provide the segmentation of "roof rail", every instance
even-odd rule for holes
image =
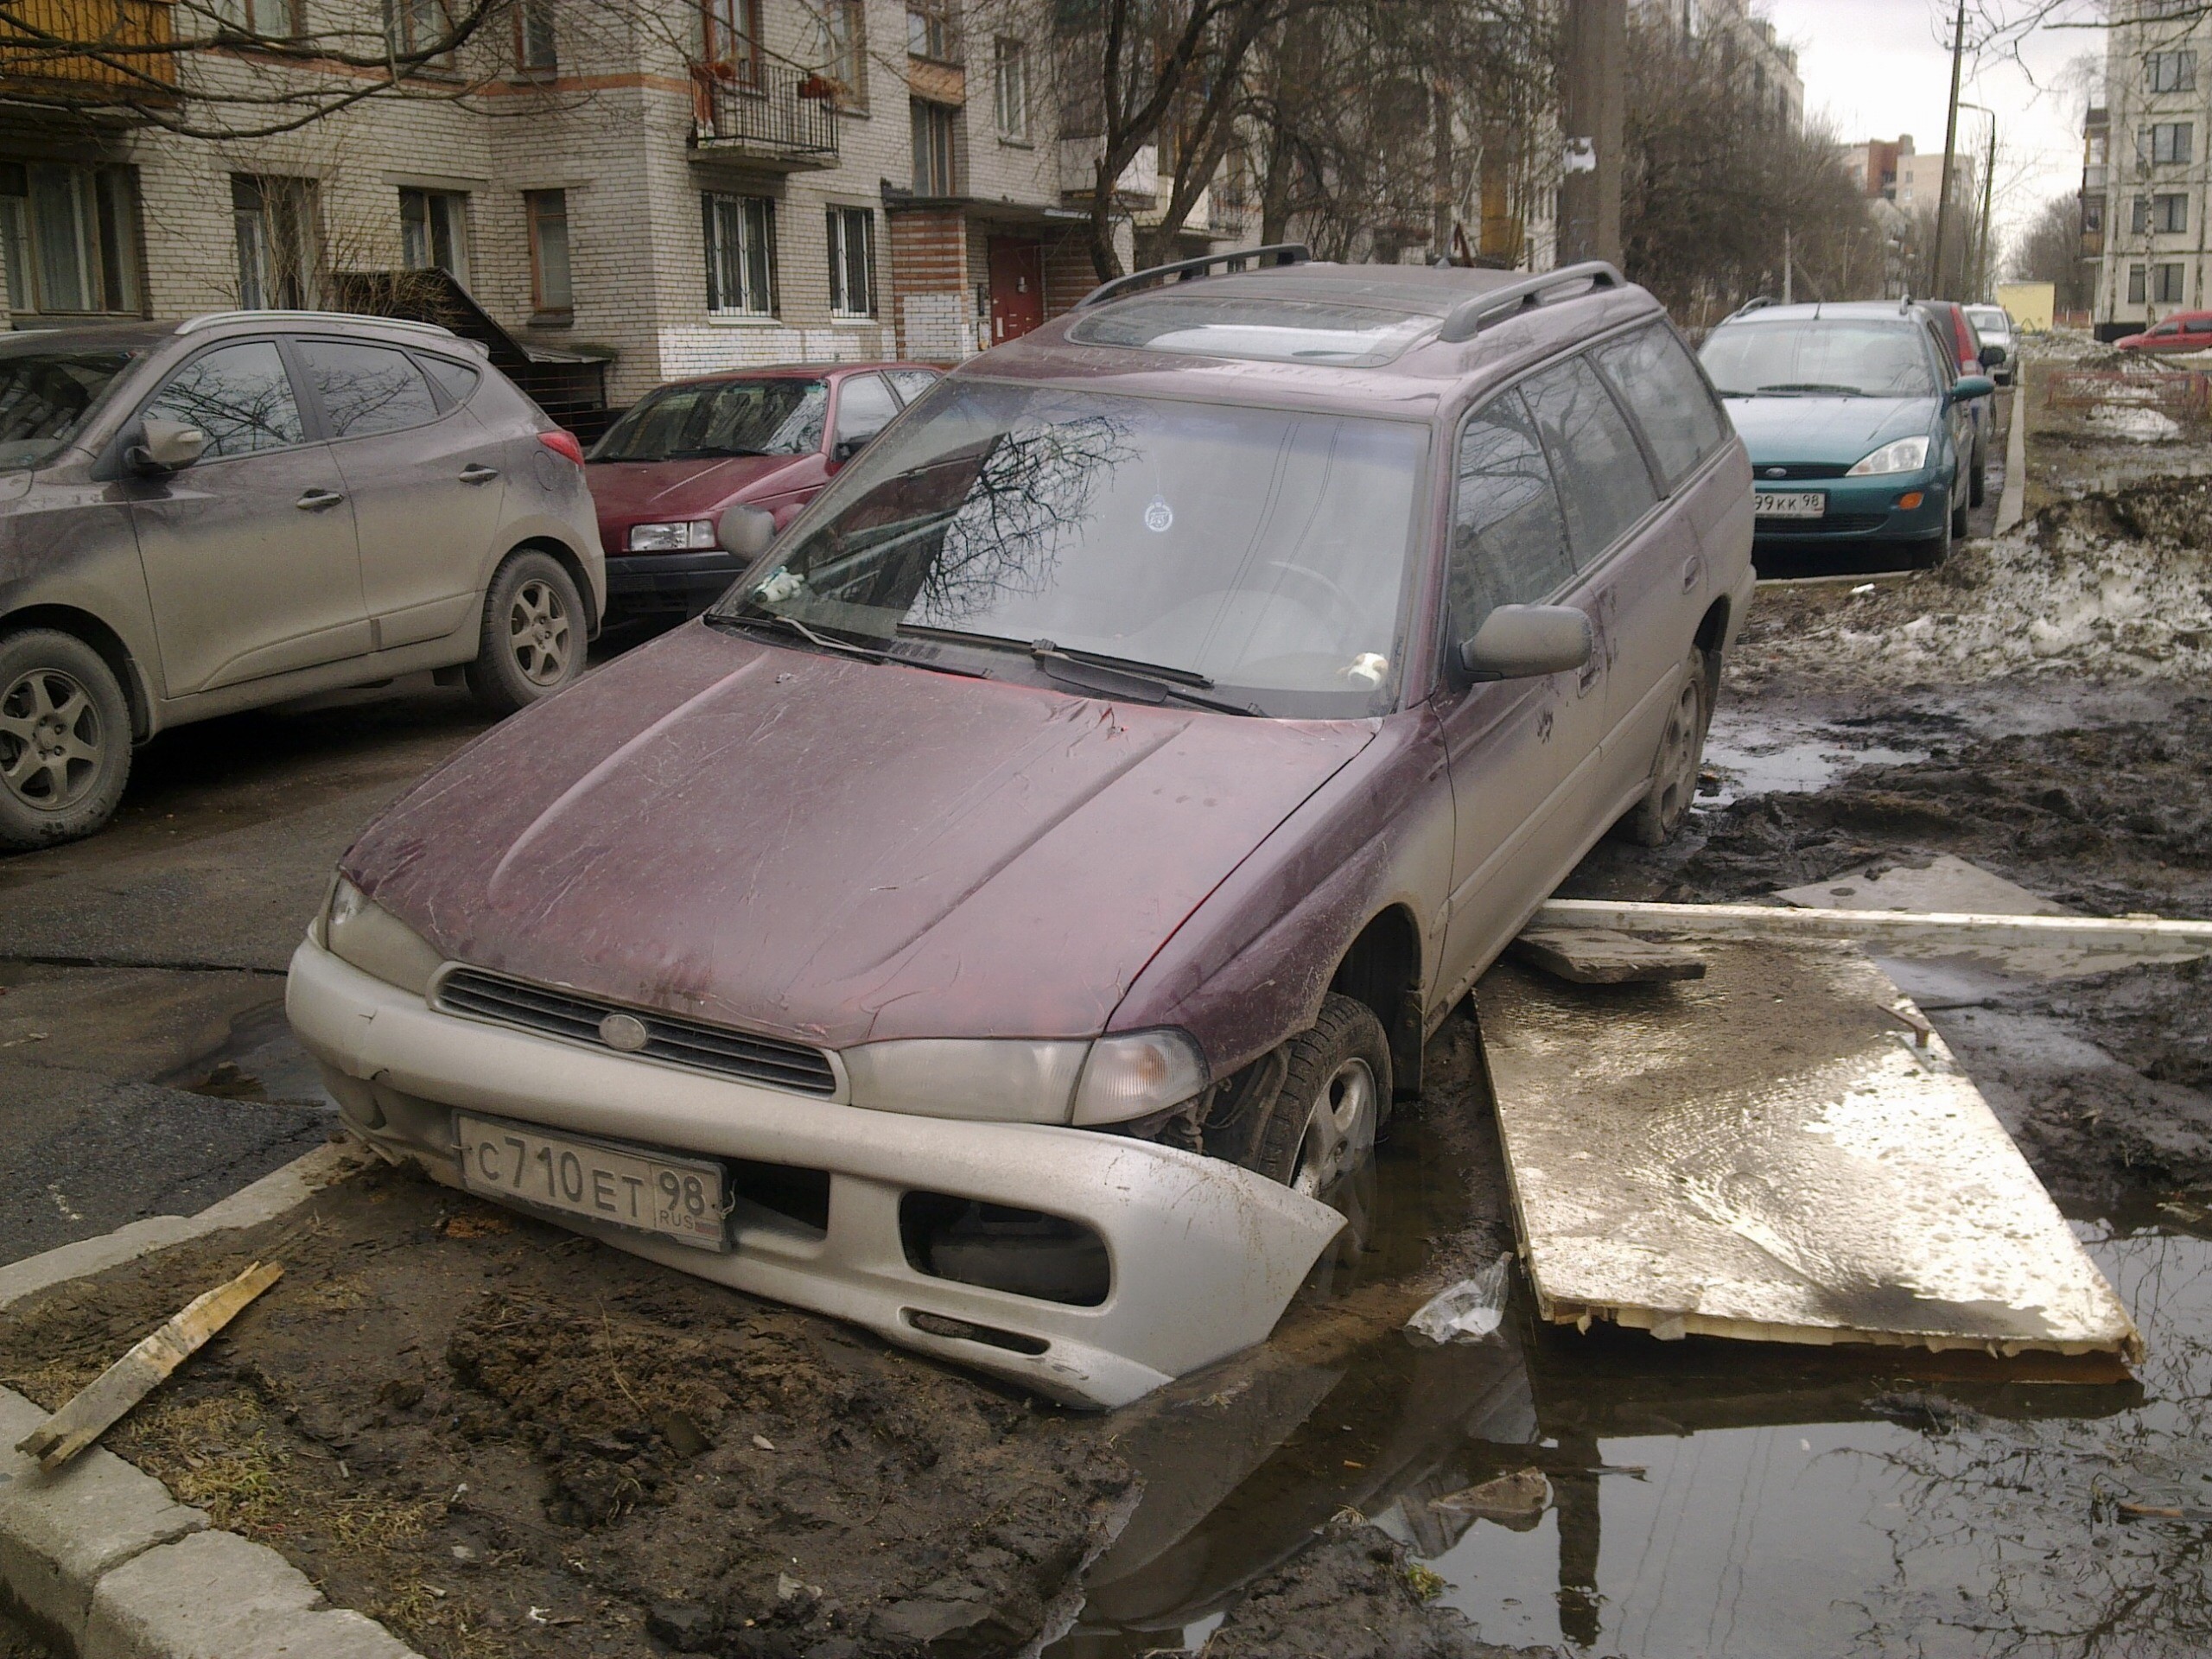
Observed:
[[[1077,302],[1077,310],[1100,304],[1141,287],[1172,277],[1179,282],[1192,280],[1220,265],[1242,269],[1248,261],[1264,266],[1287,266],[1310,262],[1311,250],[1304,244],[1281,244],[1224,251],[1140,270],[1104,283]]]
[[[1544,295],[1557,288],[1586,282],[1592,292],[1621,287],[1625,280],[1613,264],[1600,261],[1588,261],[1522,279],[1472,296],[1457,304],[1446,317],[1436,338],[1446,342],[1460,342],[1472,338],[1489,322],[1503,320],[1497,313],[1516,312],[1536,308]]]
[[[187,335],[218,325],[237,321],[337,323],[370,323],[449,339],[455,338],[452,330],[437,324],[403,318],[355,313],[282,309],[238,309],[202,314],[185,320],[175,329],[178,335]]]
[[[1731,314],[1726,321],[1732,321],[1758,310],[1770,308],[1778,303],[1770,296],[1761,295],[1753,296]]]

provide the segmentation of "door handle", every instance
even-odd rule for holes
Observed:
[[[326,511],[342,503],[346,498],[342,493],[319,488],[308,490],[296,501],[296,506],[301,510],[318,512]]]
[[[463,468],[458,476],[461,482],[474,486],[479,486],[491,481],[499,476],[499,469],[480,464],[472,464]]]
[[[1696,587],[1703,574],[1701,556],[1693,555],[1685,561],[1682,569],[1682,586],[1684,593],[1689,592]]]

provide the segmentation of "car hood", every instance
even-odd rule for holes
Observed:
[[[1889,398],[1796,397],[1731,397],[1726,404],[1755,467],[1770,463],[1855,463],[1877,447],[1899,437],[1934,432],[1938,401],[1932,397]]]
[[[1137,705],[781,648],[692,623],[490,731],[375,822],[342,862],[348,877],[454,960],[613,1000],[830,1046],[909,1036],[1084,1037],[1101,1032],[1137,974],[1208,893],[1306,798],[1373,739],[1375,722],[1274,721]]]
[[[775,492],[777,480],[807,458],[802,455],[728,457],[717,460],[656,461],[593,461],[587,467],[587,478],[609,551],[620,551],[621,541],[606,535],[608,525],[626,529],[632,523],[709,518],[734,498]]]

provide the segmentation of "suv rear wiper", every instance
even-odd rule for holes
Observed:
[[[1027,654],[1046,677],[1062,683],[1154,705],[1172,699],[1218,712],[1243,715],[1259,715],[1263,712],[1249,703],[1241,705],[1198,694],[1214,685],[1212,679],[1197,671],[1063,647],[1046,638],[1029,641],[969,632],[906,626],[899,632]]]

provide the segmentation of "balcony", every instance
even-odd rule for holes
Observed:
[[[170,0],[13,0],[0,20],[0,95],[79,105],[171,100],[177,77],[176,55],[172,49]]]
[[[836,85],[818,74],[807,74],[769,61],[693,65],[696,123],[694,143],[701,151],[778,170],[792,171],[833,168],[838,163],[840,136],[836,107]]]

